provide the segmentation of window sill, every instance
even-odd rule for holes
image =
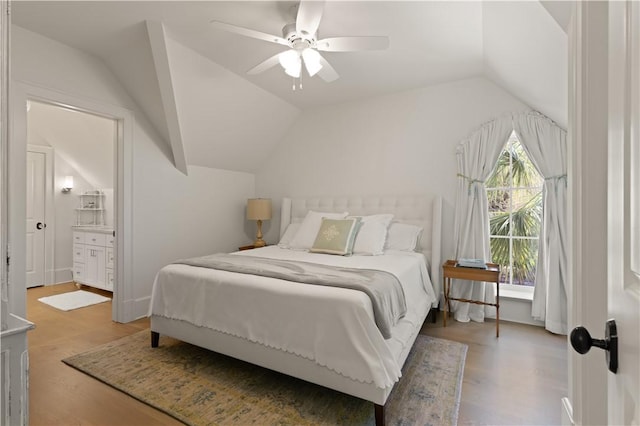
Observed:
[[[533,299],[533,292],[526,292],[514,290],[506,289],[500,289],[500,299],[511,299],[523,301],[527,301],[531,302]]]

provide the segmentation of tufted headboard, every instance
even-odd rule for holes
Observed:
[[[441,256],[442,200],[441,196],[383,196],[349,197],[316,197],[284,198],[281,207],[281,219],[280,238],[289,224],[302,222],[308,211],[335,212],[342,212],[347,211],[351,215],[367,215],[389,213],[394,214],[394,221],[421,226],[423,230],[420,240],[418,249],[424,253],[428,261],[430,269],[430,275],[436,294],[440,297],[442,292],[441,271],[442,260]]]

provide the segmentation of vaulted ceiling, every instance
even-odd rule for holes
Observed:
[[[100,58],[125,87],[176,154],[182,154],[182,170],[188,164],[252,172],[299,116],[322,107],[483,75],[527,104],[566,126],[567,114],[567,35],[569,2],[507,1],[493,2],[471,1],[326,1],[319,29],[320,38],[350,35],[386,35],[391,43],[388,50],[323,54],[341,77],[330,84],[317,77],[303,79],[303,89],[292,90],[292,80],[277,66],[257,75],[247,75],[246,71],[285,48],[279,45],[218,30],[209,23],[217,20],[280,36],[284,25],[295,21],[296,2],[256,1],[48,1],[13,2],[13,24],[40,34]]]

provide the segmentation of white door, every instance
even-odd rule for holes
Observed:
[[[570,94],[569,101],[570,133],[571,249],[571,288],[569,311],[572,326],[584,325],[595,339],[604,339],[606,319],[614,319],[617,324],[618,346],[618,367],[616,373],[608,372],[603,351],[595,348],[583,356],[571,351],[569,358],[569,396],[563,400],[563,424],[581,424],[640,425],[640,107],[640,33],[639,2],[632,1],[575,2],[570,41]]]
[[[27,151],[26,179],[26,273],[27,277],[26,286],[28,288],[45,284],[45,205],[46,159],[44,153]]]
[[[619,368],[617,374],[608,374],[608,425],[640,425],[640,3],[636,1],[618,2],[612,1],[609,6],[610,61],[609,65],[610,81],[609,145],[608,226],[608,316],[616,320],[617,325],[619,356]]]

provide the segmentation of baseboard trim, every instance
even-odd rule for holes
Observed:
[[[531,300],[511,298],[503,298],[501,294],[500,301],[500,320],[502,320],[523,324],[533,325],[534,326],[545,327],[545,323],[531,317],[531,308],[532,304]],[[491,318],[495,319],[495,313],[486,316],[486,318]],[[491,310],[495,312],[495,308]]]
[[[573,419],[572,406],[570,401],[568,397],[566,397],[561,399],[561,403],[562,407],[561,412],[561,426],[574,426],[575,423]]]
[[[50,285],[53,285],[65,283],[73,281],[72,270],[71,268],[61,268],[53,271],[53,279]]]
[[[151,298],[152,297],[148,296],[143,298],[126,300],[124,303],[124,317],[122,322],[126,323],[134,321],[141,318],[147,317],[149,312],[149,307]]]

